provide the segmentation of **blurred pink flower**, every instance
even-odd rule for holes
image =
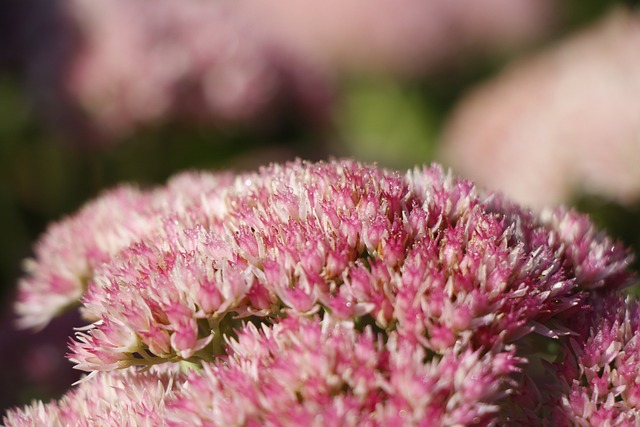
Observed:
[[[22,0],[11,0],[11,24],[7,32],[6,54],[0,45],[0,62],[19,56],[37,104],[51,123],[78,144],[110,144],[138,131],[170,123],[215,126],[238,124],[260,127],[277,121],[278,112],[291,111],[311,125],[327,125],[336,79],[346,72],[420,74],[458,62],[482,52],[519,46],[543,35],[553,23],[555,8],[553,0],[494,0],[472,4],[459,0],[385,0],[346,2],[249,1],[189,0],[180,2],[157,0],[152,5],[143,0]]]
[[[495,79],[480,87],[460,104],[445,131],[443,139],[444,158],[460,173],[491,189],[503,191],[515,200],[537,209],[561,204],[582,193],[596,195],[626,203],[637,201],[640,196],[640,170],[637,166],[640,153],[640,102],[640,14],[618,9],[603,21],[545,52],[511,66]]]
[[[456,0],[405,0],[345,1],[333,0],[320,2],[287,0],[270,2],[250,0],[237,1],[246,13],[279,37],[280,41],[329,71],[352,69],[368,72],[417,72],[434,69],[460,58],[465,54],[477,54],[480,50],[503,49],[520,45],[543,34],[553,21],[554,2],[545,0],[493,0],[482,2],[468,2]]]
[[[138,229],[147,227],[148,223],[143,221],[144,213],[150,207],[146,195],[132,188],[122,187],[105,194],[95,202],[86,206],[72,218],[50,226],[46,233],[35,246],[35,260],[29,259],[25,261],[24,266],[28,276],[20,282],[16,310],[21,317],[20,322],[21,327],[44,327],[51,318],[77,302],[86,288],[86,282],[94,267],[107,260],[108,256],[129,244]]]
[[[272,42],[270,37],[245,19],[230,5],[224,2],[189,0],[177,3],[170,0],[159,0],[151,4],[143,0],[55,0],[48,18],[54,23],[44,28],[50,32],[27,53],[26,64],[33,89],[47,116],[64,131],[86,144],[86,139],[103,143],[125,137],[138,128],[178,122],[203,123],[214,126],[238,122],[255,123],[257,119],[274,118],[278,108],[286,103],[293,103],[312,120],[321,119],[329,97],[329,85],[325,78]]]

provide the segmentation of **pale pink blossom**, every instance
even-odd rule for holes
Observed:
[[[20,282],[16,310],[21,317],[20,322],[21,327],[43,327],[56,315],[64,310],[69,306],[77,303],[87,286],[87,281],[95,267],[108,260],[110,255],[127,246],[138,231],[147,227],[145,215],[149,208],[148,197],[136,189],[125,186],[109,191],[93,202],[86,205],[74,217],[65,219],[50,226],[47,231],[36,244],[34,258],[26,260],[24,265],[27,276]]]
[[[502,50],[530,42],[550,29],[555,9],[553,2],[545,0],[492,0],[479,3],[454,0],[371,0],[349,1],[330,0],[321,2],[288,0],[271,2],[243,0],[236,2],[246,14],[275,34],[280,42],[327,70],[356,70],[370,72],[418,73],[433,70],[460,59],[466,54],[475,55],[480,51]]]
[[[445,130],[443,139],[444,157],[460,173],[491,189],[502,191],[515,200],[537,209],[547,206],[555,207],[582,194],[593,195],[623,203],[634,203],[640,195],[640,170],[637,165],[640,154],[640,115],[635,113],[640,107],[640,16],[637,11],[616,9],[602,21],[539,54],[519,61],[463,99]]]
[[[553,238],[558,240],[550,243],[559,245],[561,255],[572,268],[572,273],[583,287],[593,289],[599,288],[612,289],[623,289],[631,283],[628,269],[632,261],[632,256],[627,248],[620,242],[616,242],[603,231],[596,228],[586,215],[564,208],[559,208],[555,210],[545,210],[540,214],[541,222],[554,231]]]
[[[152,369],[145,373],[128,370],[95,374],[86,379],[59,401],[46,404],[38,402],[24,408],[9,411],[3,420],[7,427],[42,425],[105,426],[139,425],[158,426],[203,426],[258,425],[287,426],[307,425],[384,426],[418,425],[428,421],[438,425],[492,425],[500,408],[499,402],[513,385],[509,375],[517,371],[521,360],[514,356],[513,350],[485,353],[459,348],[451,350],[441,357],[425,362],[426,350],[391,333],[387,343],[368,326],[361,331],[343,323],[328,323],[317,318],[290,317],[271,327],[264,325],[259,329],[249,322],[238,333],[238,338],[227,338],[229,354],[224,362],[206,363],[199,369],[183,375],[176,369]]]

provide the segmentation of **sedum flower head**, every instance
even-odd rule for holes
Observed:
[[[632,258],[624,248],[595,231],[587,218],[571,211],[559,210],[537,215],[442,171],[439,166],[417,169],[402,174],[346,160],[323,163],[294,162],[236,176],[185,173],[160,188],[139,192],[146,202],[140,227],[134,227],[128,241],[108,252],[87,270],[81,312],[94,323],[77,333],[68,355],[78,369],[93,372],[96,378],[134,366],[144,367],[175,362],[195,368],[163,403],[163,421],[173,425],[420,425],[432,419],[435,425],[487,425],[536,413],[528,408],[552,393],[558,408],[563,408],[562,393],[537,380],[538,364],[551,372],[561,363],[541,359],[535,340],[552,340],[578,361],[587,343],[576,319],[605,295],[615,295],[633,279],[627,268]],[[22,289],[45,301],[57,288],[43,280],[41,286]],[[94,229],[89,241],[100,241],[120,221],[115,214],[108,227]],[[62,266],[37,260],[35,264],[52,276]],[[63,296],[72,302],[81,289]],[[72,217],[59,225],[72,224],[79,217]],[[523,410],[511,410],[520,401]]]
[[[438,167],[400,174],[347,162],[325,164],[292,164],[264,169],[259,173],[242,175],[224,189],[211,195],[220,215],[197,222],[169,213],[151,233],[129,246],[95,272],[83,301],[86,316],[97,320],[92,329],[79,334],[70,357],[82,370],[106,370],[134,365],[203,358],[223,352],[223,331],[237,327],[239,318],[271,323],[291,312],[310,315],[316,313],[346,322],[371,322],[387,332],[394,330],[438,353],[460,341],[476,348],[511,342],[533,331],[555,337],[567,312],[581,304],[590,288],[623,286],[627,279],[628,254],[605,238],[598,239],[586,218],[562,211],[539,219],[494,195],[481,193],[470,183],[444,175]]]

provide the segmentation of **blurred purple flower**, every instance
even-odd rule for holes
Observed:
[[[11,314],[9,310],[5,310],[0,319],[0,358],[2,365],[0,372],[0,411],[15,405],[28,402],[33,397],[48,399],[60,396],[70,388],[73,383],[79,379],[79,373],[64,357],[67,352],[67,345],[68,337],[74,333],[74,328],[82,324],[77,312],[69,312],[62,315],[55,323],[36,333],[16,329],[14,324],[15,316]]]

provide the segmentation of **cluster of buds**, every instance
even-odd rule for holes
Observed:
[[[102,196],[75,215],[51,227],[40,242],[26,278],[21,282],[18,306],[24,326],[44,326],[62,308],[77,304],[90,325],[79,331],[70,345],[69,360],[91,374],[62,400],[9,411],[5,418],[6,426],[24,426],[55,419],[71,425],[369,425],[484,425],[549,416],[566,423],[583,422],[596,412],[603,420],[631,420],[636,412],[637,315],[635,305],[621,296],[621,290],[632,283],[630,252],[595,229],[586,217],[565,209],[535,214],[444,172],[439,166],[417,168],[404,174],[346,160],[326,163],[293,162],[239,175],[183,173],[161,188],[142,190],[123,187]],[[534,344],[539,342],[555,344],[556,352]],[[74,246],[62,245],[62,235]]]

